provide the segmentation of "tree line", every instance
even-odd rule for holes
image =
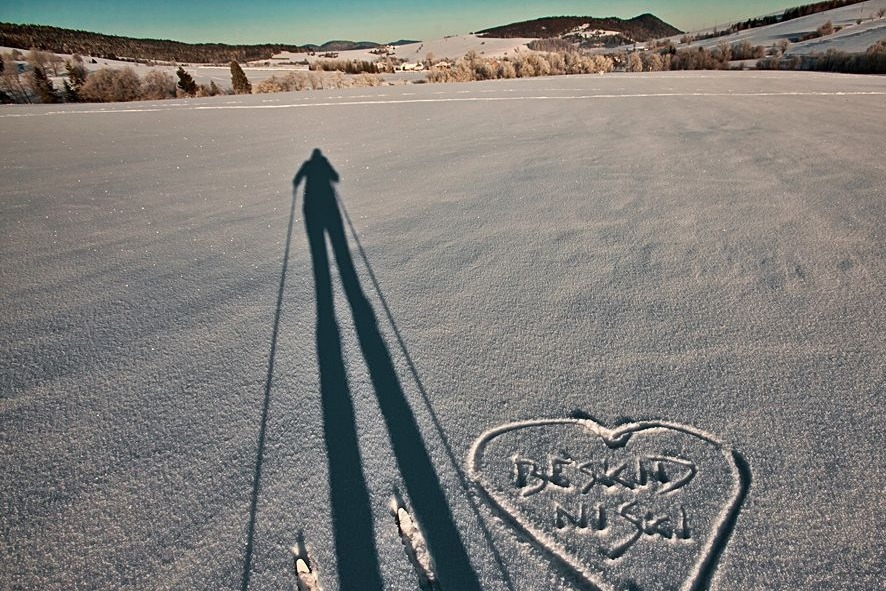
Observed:
[[[269,59],[275,54],[282,52],[304,52],[306,48],[294,45],[276,44],[246,45],[231,45],[216,43],[193,44],[167,40],[137,39],[41,25],[0,23],[0,46],[19,48],[33,48],[54,53],[87,55],[108,59],[148,62],[161,61],[177,63],[189,62],[200,63],[228,63],[232,61],[243,62]]]
[[[610,57],[589,54],[576,51],[567,51],[547,53],[518,53],[515,57],[494,58],[482,56],[471,50],[464,57],[457,60],[452,64],[445,62],[448,66],[442,67],[438,64],[431,68],[427,75],[428,82],[460,82],[480,80],[523,78],[553,75],[601,73],[612,71],[614,63]]]
[[[15,60],[13,54],[4,54],[0,60],[0,103],[121,102],[143,100],[159,100],[178,97],[213,96],[227,93],[212,81],[208,84],[198,84],[190,74],[180,65],[175,76],[160,70],[151,70],[141,77],[131,67],[105,68],[90,72],[78,53],[64,64],[65,77],[61,90],[55,87],[49,75],[50,58],[47,53],[32,49],[25,64]],[[252,92],[252,87],[238,62],[232,61],[230,65],[232,86],[234,94],[247,94]]]
[[[852,54],[832,49],[823,54],[806,56],[773,57],[760,60],[757,64],[757,69],[802,70],[862,74],[886,74],[886,38],[869,47],[863,54]]]

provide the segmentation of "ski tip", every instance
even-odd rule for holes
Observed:
[[[314,563],[305,544],[302,532],[298,532],[296,544],[289,549],[293,557],[293,567],[295,572],[296,582],[296,589],[299,591],[321,591],[316,572]]]
[[[402,530],[406,531],[410,531],[414,526],[413,521],[410,515],[406,509],[402,507],[398,507],[396,516],[398,524]]]
[[[294,567],[297,575],[307,574],[312,572],[307,555],[303,548],[298,545],[290,547],[290,551],[293,555]]]
[[[304,559],[300,558],[296,558],[295,563],[295,569],[297,575],[303,575],[311,573],[311,571]]]

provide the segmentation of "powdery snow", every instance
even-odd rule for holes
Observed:
[[[12,589],[288,589],[297,583],[291,548],[303,546],[323,590],[359,587],[415,591],[419,582],[390,511],[390,499],[400,493],[427,542],[442,589],[567,590],[587,587],[575,573],[600,571],[652,582],[668,553],[685,557],[683,576],[705,575],[719,591],[758,589],[854,590],[879,588],[885,547],[875,518],[882,510],[886,310],[883,183],[886,178],[886,79],[873,77],[784,72],[678,72],[549,78],[104,105],[3,106],[0,110],[0,392],[0,523],[4,545],[0,587]],[[562,491],[579,526],[573,475],[598,477],[613,533],[602,545],[616,566],[556,556],[578,543],[543,518],[534,538],[486,498],[469,458],[479,439],[500,426],[581,420],[608,442],[549,430],[506,442],[541,468],[524,472],[528,483],[550,482],[537,504]],[[615,427],[667,425],[662,434],[618,446]],[[306,230],[302,185],[293,204],[292,177],[308,159],[309,182],[311,233]],[[745,497],[731,502],[737,479],[724,450],[746,461],[751,481]],[[625,459],[642,445],[637,464],[613,476],[600,471],[603,458]],[[709,570],[692,557],[725,539]],[[343,236],[328,200],[335,175]],[[718,518],[732,503],[740,507],[732,523]],[[311,154],[319,148],[335,174]],[[649,504],[650,518],[628,499]]]

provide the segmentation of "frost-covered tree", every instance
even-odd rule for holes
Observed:
[[[715,50],[714,54],[716,59],[724,64],[732,60],[732,47],[727,41],[722,41],[717,44],[716,52]]]
[[[509,61],[503,61],[499,63],[498,72],[498,77],[508,79],[515,78],[517,75],[516,70],[513,64]]]
[[[178,80],[177,86],[185,95],[192,96],[196,94],[198,87],[192,76],[180,65],[176,73]]]
[[[653,71],[651,72],[660,71],[663,69],[663,61],[661,57],[658,53],[654,52],[648,52],[643,56],[644,66],[645,71]]]
[[[0,89],[6,98],[15,103],[32,103],[29,93],[23,84],[20,74],[19,64],[15,61],[15,53],[2,55],[2,67],[0,67]]]
[[[135,71],[130,67],[116,69],[104,68],[90,73],[82,87],[79,94],[83,100],[91,102],[133,101],[141,99],[141,80]]]
[[[627,57],[626,65],[625,67],[627,72],[643,72],[643,65],[642,60],[638,53],[632,51]]]
[[[0,86],[0,104],[6,104],[15,102],[11,96]],[[4,80],[2,78],[5,67],[4,61],[0,58],[0,80]]]
[[[145,76],[142,82],[142,87],[141,94],[143,99],[148,100],[160,100],[174,97],[176,85],[172,76],[165,72],[158,70],[150,70]]]
[[[232,78],[232,86],[235,94],[250,94],[252,91],[252,87],[240,65],[235,61],[230,61],[230,67]]]

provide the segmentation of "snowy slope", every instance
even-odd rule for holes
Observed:
[[[882,509],[886,311],[883,179],[886,147],[883,78],[818,74],[715,72],[575,77],[105,105],[13,106],[0,108],[0,422],[0,531],[4,532],[0,587],[7,589],[289,589],[295,584],[290,548],[304,540],[323,590],[381,587],[366,582],[375,568],[385,589],[414,591],[418,584],[390,504],[398,492],[423,528],[432,517],[439,527],[427,534],[443,589],[585,589],[555,550],[521,533],[470,484],[469,453],[488,430],[519,421],[591,416],[602,426],[642,420],[677,422],[736,449],[753,478],[712,577],[715,589],[872,590],[880,585],[884,546],[874,518]],[[312,262],[300,195],[292,210],[291,178],[318,147],[341,178],[335,187],[357,234],[343,221],[358,283],[343,291],[342,262]],[[632,548],[638,580],[669,569],[660,552],[695,547],[701,521],[690,521],[680,542],[649,533]],[[689,516],[719,507],[697,488]],[[434,550],[439,533],[455,532],[463,549]],[[467,555],[466,585],[445,585]],[[731,473],[716,468],[714,486],[727,491]],[[333,295],[318,289],[328,268]]]
[[[412,62],[423,61],[429,53],[433,53],[436,59],[450,58],[454,60],[463,56],[470,51],[475,51],[479,54],[490,56],[501,56],[527,50],[526,45],[534,39],[517,38],[503,39],[481,38],[475,35],[457,35],[415,43],[397,46],[392,56]],[[377,61],[380,56],[367,50],[350,50],[338,52],[338,59],[347,60],[354,60]],[[297,54],[289,52],[283,52],[274,56],[275,60],[289,60],[295,62],[306,60],[311,62],[325,59],[320,52],[312,56],[308,54]]]
[[[879,40],[886,38],[886,18],[878,18],[877,11],[886,8],[886,0],[870,0],[865,2],[814,14],[780,23],[742,31],[725,36],[693,42],[692,45],[711,48],[724,41],[731,44],[747,40],[753,45],[762,45],[768,47],[782,40],[786,40],[816,31],[820,26],[830,20],[835,27],[842,27],[842,30],[830,36],[799,43],[793,43],[790,47],[788,53],[802,55],[834,49],[848,52],[862,52]],[[679,42],[679,36],[673,38],[675,42]],[[861,24],[856,23],[861,18]]]

